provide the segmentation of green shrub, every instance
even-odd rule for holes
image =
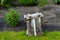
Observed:
[[[1,2],[0,1],[0,6],[5,6],[7,2],[7,0],[0,0]]]
[[[10,11],[5,15],[5,17],[6,15],[5,20],[9,25],[10,26],[14,27],[17,26],[17,25],[19,21],[19,15],[17,11],[13,9],[8,10]]]
[[[13,0],[0,0],[0,6],[4,6],[12,4]]]
[[[19,4],[22,5],[28,6],[35,5],[37,2],[37,0],[18,0]]]
[[[55,0],[53,1],[57,4],[60,4],[60,0]]]
[[[46,3],[47,5],[47,0],[40,0],[39,5],[41,7],[45,5]]]

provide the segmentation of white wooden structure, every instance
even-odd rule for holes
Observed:
[[[42,35],[43,33],[41,26],[41,19],[43,16],[43,14],[38,12],[37,12],[33,14],[29,14],[29,12],[26,16],[25,14],[24,17],[27,23],[27,35],[34,35],[34,36],[38,35]]]

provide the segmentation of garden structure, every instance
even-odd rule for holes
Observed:
[[[24,17],[27,23],[27,35],[34,35],[35,36],[39,34],[40,35],[44,34],[43,33],[41,26],[41,19],[43,16],[43,14],[38,12],[34,13],[36,14],[30,14],[24,15]]]

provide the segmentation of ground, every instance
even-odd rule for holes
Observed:
[[[16,32],[12,31],[11,32],[5,31],[4,32],[0,32],[0,40],[60,40],[60,32],[58,31],[53,31],[51,32],[45,31],[45,35],[39,36],[35,36],[37,37],[33,36],[26,36],[26,35],[25,31]]]

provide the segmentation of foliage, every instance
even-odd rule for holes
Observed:
[[[0,6],[4,6],[11,5],[13,1],[14,0],[0,0]]]
[[[4,6],[7,0],[0,0],[0,6]]]
[[[57,4],[60,4],[60,0],[55,0],[53,1]]]
[[[48,21],[46,19],[42,22],[47,23]]]
[[[10,32],[6,31],[4,32],[0,32],[0,40],[60,40],[60,32],[58,31],[46,32],[45,31],[45,35],[41,36],[35,36],[37,37],[31,36],[26,36],[26,35],[25,31],[16,32],[12,31]]]
[[[35,5],[37,2],[37,0],[18,0],[19,4],[22,5],[28,6]]]
[[[9,11],[6,15],[5,20],[9,25],[10,26],[14,27],[17,26],[19,19],[19,15],[17,11],[13,9],[9,9]]]
[[[41,7],[45,5],[46,3],[47,5],[47,0],[40,0],[39,5]]]

